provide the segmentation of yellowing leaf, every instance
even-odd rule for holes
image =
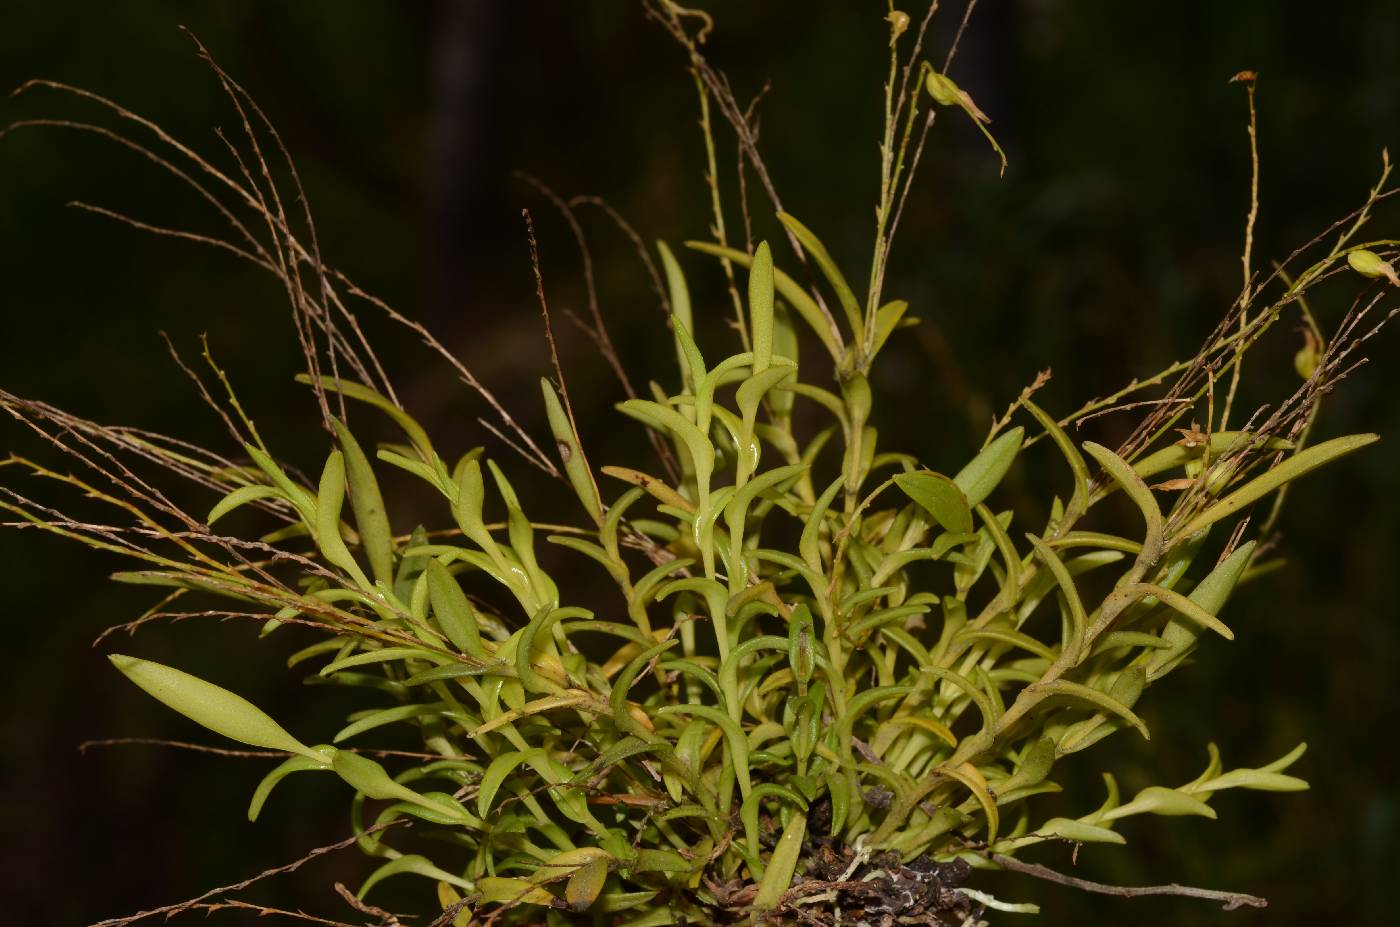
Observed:
[[[555,899],[550,892],[524,879],[488,876],[476,880],[476,888],[482,904],[501,904],[505,905],[524,904],[551,906]]]
[[[576,912],[588,910],[601,892],[609,870],[607,860],[598,859],[582,864],[569,878],[565,887],[565,899],[570,908]]]

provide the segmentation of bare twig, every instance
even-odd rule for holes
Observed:
[[[239,882],[209,890],[189,900],[121,917],[107,919],[95,923],[90,927],[122,927],[151,917],[162,916],[168,918],[193,908],[210,899],[225,893],[240,891],[258,882],[274,876],[294,871],[315,858],[353,846],[364,837],[400,825],[412,825],[405,818],[375,825],[357,834],[338,842],[318,847],[290,863],[265,870],[254,876]]]
[[[378,918],[381,927],[401,927],[402,923],[401,918],[410,917],[406,915],[396,915],[386,910],[362,901],[349,891],[343,883],[337,882],[333,886],[337,894],[352,908],[358,912]]]
[[[517,174],[549,200],[557,208],[568,224],[579,249],[587,296],[589,314],[596,337],[595,342],[629,398],[636,398],[637,394],[611,340],[599,306],[592,259],[585,235],[571,206],[539,179],[525,173]],[[537,260],[537,249],[532,236],[532,260],[536,263],[537,291],[543,305],[543,288]]]
[[[283,758],[293,755],[285,751],[241,750],[215,747],[201,744],[157,738],[125,737],[89,740],[78,745],[79,752],[85,755],[89,749],[114,746],[132,745],[159,746],[240,758]],[[432,753],[389,749],[340,747],[344,751],[375,756],[386,756],[437,761],[445,759],[468,759],[466,755],[445,758],[441,753]]]
[[[969,0],[946,56],[943,69],[946,74],[953,61],[974,10],[977,4],[977,0]]]
[[[215,747],[201,744],[156,738],[124,737],[87,740],[78,745],[79,753],[85,755],[89,749],[103,747],[126,745],[141,745],[169,747],[224,756],[247,758],[283,758],[292,755],[285,751],[269,750],[243,750]]]
[[[1251,266],[1255,225],[1259,209],[1259,171],[1260,165],[1257,141],[1257,114],[1255,100],[1257,74],[1253,71],[1242,71],[1231,77],[1231,82],[1243,82],[1247,85],[1249,118],[1248,125],[1248,134],[1250,142],[1251,168],[1250,207],[1246,219],[1244,241],[1241,257],[1243,279],[1240,297],[1239,325],[1242,331],[1248,327],[1248,307],[1251,301],[1252,270]],[[1232,366],[1230,382],[1220,420],[1219,430],[1226,430],[1240,381],[1244,350],[1243,346],[1236,351]]]
[[[240,910],[252,912],[259,918],[274,916],[288,918],[325,927],[362,927],[364,926],[320,917],[301,911],[295,911],[234,899],[225,899],[218,902],[193,904],[186,910],[203,912],[207,915],[222,910]]]
[[[643,0],[643,7],[647,15],[661,24],[689,54],[692,66],[734,131],[775,211],[783,212],[784,208],[766,164],[758,150],[756,137],[725,76],[712,67],[698,48],[704,33],[692,37],[682,23],[682,16],[686,11],[672,0]],[[814,285],[809,290],[823,315],[838,345],[844,342],[839,327],[822,294]],[[785,228],[786,236],[793,252],[807,270],[811,270],[805,251],[792,231]]]
[[[1117,886],[1066,875],[1043,865],[1023,862],[1012,857],[993,853],[988,857],[1001,868],[1058,884],[1094,893],[1126,898],[1169,895],[1221,902],[1225,910],[1235,910],[1243,906],[1261,908],[1268,907],[1267,899],[1253,895],[1179,885],[1175,883],[1151,886]]]
[[[575,195],[568,200],[568,206],[591,205],[601,209],[628,238],[647,271],[653,290],[656,294],[664,314],[669,317],[671,310],[670,301],[658,269],[644,241],[634,227],[609,203],[602,197],[594,195]]]
[[[588,464],[575,418],[565,376],[559,359],[550,312],[545,294],[537,241],[533,221],[528,210],[522,210],[527,232],[531,264],[536,286],[536,292],[543,320],[547,344],[564,411],[576,446],[584,461],[584,468],[596,497],[601,498],[593,470]],[[622,379],[630,395],[632,391],[602,324],[593,293],[590,262],[585,248],[584,253],[585,265],[588,269],[590,304],[602,348]],[[564,204],[541,184],[539,188],[547,192],[572,220],[572,214]],[[582,233],[575,225],[580,247],[584,247]]]

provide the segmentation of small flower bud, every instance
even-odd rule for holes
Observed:
[[[929,69],[926,80],[927,90],[934,100],[941,105],[961,105],[960,87],[947,76]]]
[[[1206,474],[1204,488],[1207,494],[1211,496],[1217,496],[1222,490],[1226,488],[1235,475],[1238,469],[1238,460],[1222,460],[1212,465]]]
[[[791,669],[798,684],[800,693],[805,694],[815,669],[815,657],[813,635],[813,620],[809,609],[803,604],[794,609],[790,622],[789,657]]]
[[[1317,337],[1311,330],[1303,328],[1304,344],[1295,354],[1293,361],[1295,370],[1302,379],[1306,380],[1310,378],[1317,369],[1321,358],[1321,346]]]
[[[893,10],[885,18],[891,25],[891,35],[890,44],[893,45],[904,32],[908,29],[910,22],[910,18],[908,14],[898,10]]]
[[[1365,249],[1359,249],[1348,252],[1347,259],[1352,269],[1364,276],[1371,278],[1385,277],[1393,283],[1400,287],[1400,280],[1391,264],[1372,251]]]

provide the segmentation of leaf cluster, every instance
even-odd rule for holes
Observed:
[[[135,430],[98,425],[4,392],[2,406],[98,476],[65,475],[22,457],[9,463],[76,489],[122,513],[120,525],[76,520],[9,489],[0,505],[27,523],[139,561],[118,579],[162,588],[167,595],[138,624],[189,598],[215,596],[271,634],[309,636],[287,665],[317,685],[370,689],[379,702],[308,744],[236,694],[171,667],[116,654],[113,664],[149,694],[222,737],[287,755],[253,791],[248,817],[276,808],[275,786],[292,773],[324,773],[348,787],[359,846],[379,862],[357,895],[398,874],[430,879],[450,922],[562,923],[586,911],[599,924],[723,923],[745,912],[779,917],[802,905],[819,850],[913,861],[962,859],[984,867],[1042,842],[1124,843],[1117,822],[1139,814],[1215,816],[1213,796],[1232,787],[1291,792],[1307,785],[1287,772],[1304,748],[1256,768],[1225,769],[1213,744],[1200,777],[1123,796],[1107,771],[1105,803],[1067,817],[1050,809],[1064,760],[1119,732],[1150,736],[1137,705],[1205,643],[1237,636],[1220,616],[1233,590],[1277,566],[1245,532],[1252,515],[1302,476],[1376,440],[1371,434],[1308,442],[1320,399],[1350,368],[1352,351],[1376,330],[1361,324],[1388,287],[1390,242],[1354,242],[1385,177],[1339,239],[1299,272],[1253,284],[1193,358],[1061,418],[1039,407],[1028,388],[961,467],[923,461],[884,445],[869,374],[892,335],[913,321],[906,302],[881,298],[889,243],[923,139],[913,133],[922,93],[986,123],[970,96],[919,58],[917,43],[887,107],[884,175],[870,285],[862,299],[816,234],[784,210],[774,209],[797,266],[779,267],[770,244],[687,243],[747,286],[732,296],[739,350],[707,359],[693,334],[719,314],[692,304],[686,273],[672,248],[658,243],[676,372],[616,406],[660,449],[656,462],[611,461],[605,438],[579,434],[561,372],[539,383],[555,455],[544,454],[458,362],[455,369],[497,412],[525,458],[570,487],[571,511],[527,510],[503,466],[479,447],[451,461],[398,400],[377,362],[333,323],[351,293],[431,337],[325,268],[271,196],[219,174],[272,229],[272,241],[239,246],[289,286],[329,447],[316,478],[305,478],[267,447],[229,389],[226,420],[241,449],[229,457]],[[1377,281],[1329,339],[1319,336],[1299,391],[1236,428],[1215,412],[1215,386],[1307,290],[1348,266]],[[1071,427],[1160,385],[1166,393],[1117,449],[1071,437]],[[1004,505],[999,487],[1014,466],[1053,473],[1061,488],[1035,524]],[[121,460],[151,462],[217,493],[207,513],[186,513]],[[439,517],[410,531],[381,478],[404,472],[431,490]],[[656,10],[690,52],[702,101],[720,98],[682,10],[666,3]],[[616,593],[604,609],[577,605],[575,570],[601,570]],[[401,435],[391,443],[362,443],[359,409],[386,416]],[[257,535],[223,534],[214,526],[244,507],[268,522]],[[375,738],[407,732],[422,750],[374,760]],[[897,85],[895,45],[910,23],[892,18],[891,87]],[[816,343],[820,364],[799,356]],[[383,829],[407,817],[413,830]]]

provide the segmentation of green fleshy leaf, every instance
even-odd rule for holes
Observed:
[[[945,531],[957,533],[967,533],[972,531],[973,525],[972,515],[968,500],[964,492],[955,481],[941,474],[928,471],[919,471],[901,474],[895,478],[896,485],[911,499],[927,511]]]
[[[297,754],[322,762],[325,756],[294,738],[270,717],[251,703],[234,693],[169,666],[120,654],[112,654],[108,658],[126,677],[159,701],[198,724],[225,737],[251,746]]]
[[[968,464],[953,477],[953,481],[965,495],[969,506],[975,506],[985,500],[1000,482],[1014,461],[1021,447],[1025,430],[1019,426],[1009,430],[992,441]]]

